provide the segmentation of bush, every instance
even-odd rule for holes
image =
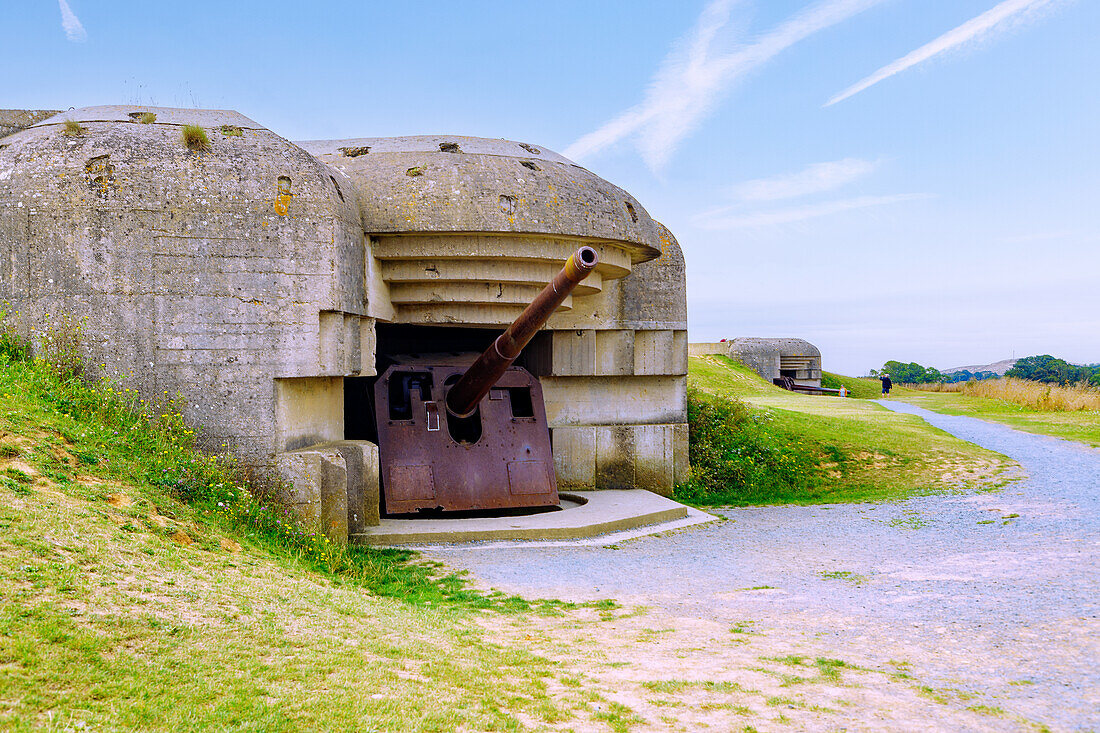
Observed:
[[[769,429],[767,415],[752,412],[740,401],[733,398],[706,394],[689,388],[688,401],[689,445],[691,479],[676,488],[675,498],[690,503],[740,505],[784,502],[805,499],[816,479],[816,456],[800,448],[799,442]]]

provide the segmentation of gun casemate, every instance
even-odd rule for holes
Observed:
[[[596,250],[584,245],[571,255],[563,268],[494,342],[469,365],[470,355],[427,355],[390,366],[375,385],[375,405],[385,513],[400,514],[423,509],[455,511],[556,505],[558,501],[556,476],[541,386],[537,378],[513,363],[526,345],[575,288],[599,264]]]

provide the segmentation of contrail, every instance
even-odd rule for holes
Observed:
[[[848,98],[868,88],[881,81],[961,45],[989,34],[1005,26],[1011,20],[1028,11],[1036,11],[1055,2],[1057,0],[1005,0],[993,8],[948,32],[905,56],[887,65],[833,97],[823,106],[827,107]]]
[[[579,161],[633,134],[638,134],[638,148],[650,169],[657,170],[665,164],[680,141],[696,128],[723,92],[736,82],[792,45],[879,3],[884,0],[826,0],[800,13],[753,42],[743,44],[727,54],[714,55],[711,47],[717,35],[728,24],[731,9],[736,0],[714,0],[703,11],[694,30],[665,60],[651,82],[643,102],[621,114],[596,130],[581,137],[564,151],[565,156]]]
[[[880,196],[865,196],[777,210],[756,212],[746,214],[732,213],[730,207],[703,213],[693,218],[692,222],[697,228],[705,230],[730,230],[785,225],[854,210],[931,198],[929,194],[919,193]]]
[[[62,26],[68,40],[74,42],[84,42],[87,38],[86,32],[80,21],[71,9],[66,0],[58,0],[61,13],[61,20]]]
[[[744,201],[771,201],[797,198],[809,195],[831,191],[868,175],[878,166],[877,162],[853,158],[847,158],[840,160],[813,164],[795,173],[747,181],[736,185],[730,191],[734,198]]]

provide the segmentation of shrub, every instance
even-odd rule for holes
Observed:
[[[200,125],[185,125],[182,129],[182,134],[184,142],[187,148],[195,152],[203,152],[209,150],[210,142],[205,130]]]
[[[688,401],[689,444],[691,479],[676,488],[676,498],[695,504],[730,504],[773,503],[802,499],[815,481],[817,457],[798,448],[799,443],[769,430],[767,416],[750,411],[741,401],[728,397],[707,394],[689,388]]]

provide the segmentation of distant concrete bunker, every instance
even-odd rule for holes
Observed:
[[[394,365],[436,354],[466,364],[487,347],[583,244],[598,252],[599,265],[563,302],[515,361],[541,390],[557,489],[642,488],[665,494],[687,475],[686,375],[687,353],[684,261],[678,242],[629,194],[541,145],[458,136],[370,138],[292,143],[234,111],[115,106],[68,111],[0,111],[0,297],[20,313],[20,327],[32,337],[64,313],[84,323],[82,348],[93,370],[136,388],[149,399],[179,393],[185,419],[201,427],[205,446],[227,447],[249,463],[275,468],[285,480],[287,496],[310,525],[336,537],[359,534],[378,521],[389,478],[379,475],[374,387],[379,375]],[[202,125],[210,141],[206,149],[188,149],[183,140],[184,125]]]
[[[821,391],[822,364],[820,350],[806,340],[795,338],[774,338],[740,337],[725,341],[691,344],[690,352],[693,356],[716,354],[727,356],[746,365],[768,382],[790,389],[797,389],[801,391]]]

